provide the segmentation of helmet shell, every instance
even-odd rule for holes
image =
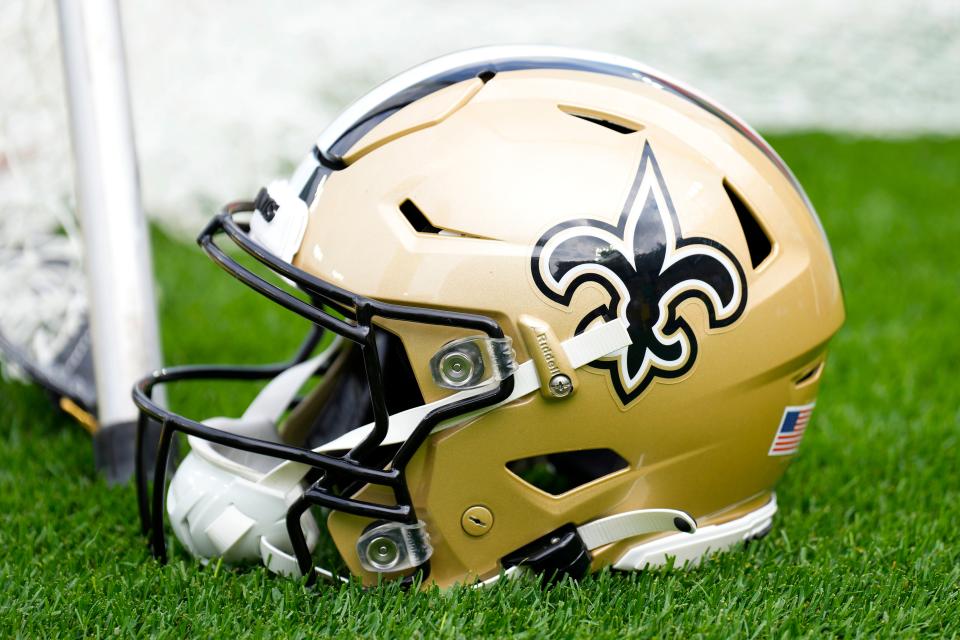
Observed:
[[[611,304],[611,288],[590,280],[566,291],[562,303],[537,280],[537,249],[552,230],[576,220],[616,229],[645,165],[655,185],[646,192],[666,227],[673,220],[672,252],[686,240],[720,248],[740,268],[742,305],[724,319],[707,296],[687,296],[673,311],[690,330],[692,354],[681,367],[632,386],[605,365],[580,369],[577,392],[558,401],[536,393],[431,437],[407,467],[408,484],[420,517],[428,523],[434,549],[431,578],[442,585],[497,572],[499,558],[558,527],[641,507],[687,510],[701,525],[727,522],[767,502],[792,457],[768,455],[785,407],[814,403],[829,340],[844,321],[842,293],[827,240],[802,191],[760,145],[712,111],[654,83],[579,70],[531,69],[501,72],[486,81],[473,77],[422,97],[382,121],[344,153],[346,168],[330,173],[310,205],[308,226],[293,264],[323,279],[376,300],[483,314],[495,318],[514,341],[520,363],[534,356],[520,337],[519,318],[530,315],[547,324],[562,341],[574,335],[593,311]],[[598,449],[614,451],[628,466],[555,496],[508,470],[509,462],[543,455]],[[428,362],[446,342],[469,335],[462,330],[392,321],[380,325],[400,338],[426,402],[452,393],[434,384]],[[353,544],[371,520],[335,512],[327,522],[350,569],[372,581],[359,565]],[[495,522],[483,536],[470,535],[461,524],[464,512],[477,505],[491,511]],[[595,552],[594,567],[612,564],[638,541],[628,539]],[[747,240],[758,228],[769,243],[765,253]],[[639,246],[649,229],[638,226],[632,245]],[[364,499],[379,500],[376,490],[367,489]],[[757,227],[745,227],[744,209]]]

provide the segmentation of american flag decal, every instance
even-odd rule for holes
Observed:
[[[806,405],[786,407],[782,419],[771,446],[768,455],[773,456],[791,455],[797,452],[810,418],[815,402]]]

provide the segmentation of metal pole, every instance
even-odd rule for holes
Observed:
[[[99,430],[94,435],[95,463],[111,482],[125,482],[133,471],[134,439],[137,412],[130,395],[134,382],[161,363],[149,241],[141,201],[119,10],[116,0],[58,0],[61,46],[69,103],[77,195],[83,239],[96,381]]]

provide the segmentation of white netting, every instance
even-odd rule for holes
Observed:
[[[45,369],[61,357],[83,358],[84,354],[73,349],[84,330],[86,301],[81,260],[81,245],[73,206],[72,169],[55,9],[53,3],[12,1],[0,4],[0,41],[2,47],[0,75],[0,205],[0,334],[18,354]],[[6,373],[17,373],[16,365],[7,367]]]

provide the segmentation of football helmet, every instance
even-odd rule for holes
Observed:
[[[166,557],[165,512],[180,544],[200,559],[263,563],[277,573],[346,580],[340,572],[315,566],[313,551],[324,528],[349,571],[368,585],[383,580],[486,584],[523,572],[578,577],[598,568],[639,569],[675,559],[683,565],[767,532],[776,510],[774,487],[796,453],[815,401],[830,339],[844,321],[842,294],[828,242],[812,206],[790,170],[758,134],[729,112],[677,81],[621,57],[549,47],[494,47],[456,53],[408,70],[360,98],[329,126],[289,180],[272,182],[252,201],[228,204],[199,235],[199,244],[214,261],[253,290],[312,323],[314,329],[290,363],[257,367],[177,367],[154,372],[133,390],[141,414],[139,448],[151,420],[162,426],[151,486],[140,454],[137,481],[142,526],[156,557]],[[215,378],[270,380],[241,416],[196,420],[165,410],[150,398],[158,383]],[[167,452],[176,433],[186,433],[191,449],[167,481]],[[224,236],[274,275],[262,278],[220,247]]]

